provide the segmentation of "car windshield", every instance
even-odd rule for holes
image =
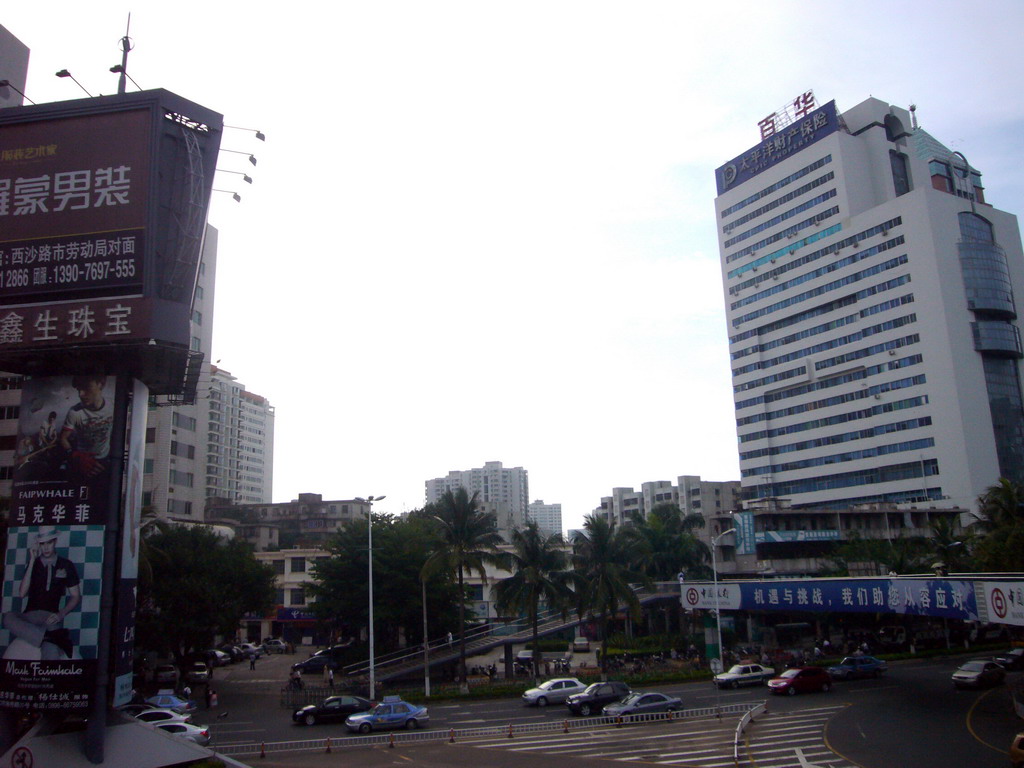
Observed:
[[[854,666],[857,664],[857,660],[852,657],[846,657],[840,662],[840,666]]]
[[[739,665],[733,665],[728,671],[729,674],[741,674],[744,672],[744,668]]]
[[[586,694],[591,694],[597,691],[603,683],[594,683],[587,687],[583,693]]]
[[[547,681],[539,685],[538,688],[545,691],[550,690],[554,686],[556,682],[561,682],[557,681],[551,680],[553,681]]]
[[[978,661],[972,661],[966,663],[959,668],[963,671],[978,672],[983,670],[985,665],[984,662]]]
[[[642,694],[638,693],[631,693],[622,700],[621,704],[631,704],[635,702],[639,699]]]
[[[782,673],[779,677],[790,679],[795,677],[799,674],[800,670],[798,669],[789,669]]]

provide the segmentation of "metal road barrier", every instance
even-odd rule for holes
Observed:
[[[737,727],[734,740],[734,762],[737,767],[739,766],[739,746],[746,727],[760,715],[767,713],[767,699],[765,701],[746,712],[741,719]]]
[[[603,716],[553,721],[541,723],[529,722],[470,728],[376,733],[343,737],[334,736],[303,740],[227,745],[215,748],[218,753],[228,756],[240,756],[290,752],[326,751],[357,747],[450,741],[499,737],[514,738],[519,735],[528,734],[595,730],[623,725],[632,725],[683,720],[693,720],[742,714],[748,722],[754,718],[752,714],[766,707],[763,703],[753,708],[746,704],[736,704],[683,710],[678,712],[635,715],[621,717]]]

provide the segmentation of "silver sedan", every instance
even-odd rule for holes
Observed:
[[[523,693],[522,698],[525,705],[542,707],[554,703],[564,703],[569,696],[582,692],[586,689],[586,685],[576,678],[556,678],[544,682],[535,688],[529,689]]]

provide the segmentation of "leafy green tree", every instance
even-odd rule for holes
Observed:
[[[896,536],[889,539],[870,539],[862,537],[857,531],[850,531],[850,538],[835,550],[833,567],[826,569],[831,575],[848,575],[854,570],[863,568],[868,563],[874,572],[904,574],[929,572],[931,562],[928,541],[920,536]]]
[[[576,536],[573,542],[573,560],[578,608],[581,612],[597,613],[603,644],[607,644],[609,620],[621,604],[626,606],[633,617],[639,618],[640,603],[631,585],[635,583],[650,585],[650,579],[634,565],[637,561],[637,553],[634,543],[603,516],[591,515],[585,518],[583,531]],[[601,652],[602,671],[607,670],[607,653]]]
[[[625,526],[621,532],[635,550],[640,566],[647,575],[656,581],[675,581],[680,570],[686,571],[688,578],[711,578],[710,559],[710,550],[692,531],[704,526],[704,517],[696,514],[684,515],[678,506],[670,503],[662,503],[654,506],[646,517],[637,511],[632,514],[629,525]]]
[[[542,601],[549,607],[562,610],[564,614],[572,599],[571,574],[563,540],[560,534],[546,535],[534,521],[529,521],[525,528],[514,530],[511,538],[512,550],[502,556],[502,567],[512,574],[495,585],[496,604],[503,613],[507,611],[526,615],[531,624],[534,653],[533,658],[533,677],[537,678],[539,665],[538,643],[539,607]]]
[[[496,520],[493,513],[485,513],[480,510],[477,492],[471,498],[465,488],[460,487],[455,491],[446,491],[438,502],[428,506],[427,511],[437,525],[437,547],[424,565],[422,575],[432,580],[441,574],[455,572],[457,576],[459,600],[460,679],[466,681],[466,667],[465,608],[467,597],[465,586],[465,571],[477,572],[486,584],[486,563],[498,564],[497,549],[503,541],[496,527]]]
[[[979,522],[975,525],[982,531],[973,550],[978,569],[989,572],[1018,572],[1024,569],[1024,487],[1006,478],[1001,478],[998,483],[988,488],[979,498]]]
[[[275,592],[273,568],[257,561],[249,545],[238,540],[221,538],[210,527],[199,525],[174,525],[146,537],[151,548],[161,553],[160,558],[151,558],[152,581],[146,588],[141,583],[137,627],[141,647],[173,651],[181,657],[211,646],[216,635],[234,636],[244,615],[249,612],[266,613],[272,606]]]
[[[422,586],[419,573],[434,548],[434,526],[421,514],[414,512],[404,517],[373,514],[375,645],[385,652],[398,649],[403,641],[416,643],[422,639]],[[355,628],[368,626],[368,528],[364,519],[348,522],[325,544],[329,557],[317,559],[311,570],[312,580],[306,584],[307,594],[313,598],[311,610],[328,625],[354,633]],[[434,633],[440,634],[441,627],[450,626],[456,615],[457,594],[452,577],[442,573],[429,583],[427,593],[427,616]]]
[[[932,562],[942,562],[946,568],[947,572],[962,572],[969,569],[968,565],[972,558],[971,551],[974,545],[974,535],[960,526],[957,517],[950,515],[937,518],[930,523],[931,536],[926,540]]]

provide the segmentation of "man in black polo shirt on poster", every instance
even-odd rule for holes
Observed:
[[[72,657],[72,646],[70,634],[63,624],[65,617],[79,606],[81,599],[80,579],[74,564],[69,560],[56,554],[58,533],[55,527],[41,527],[34,536],[35,540],[29,551],[29,561],[20,583],[19,594],[25,601],[22,612],[10,612],[3,617],[3,626],[12,633],[12,647],[18,639],[37,649],[41,660],[56,660]],[[4,658],[26,658],[10,646]]]

